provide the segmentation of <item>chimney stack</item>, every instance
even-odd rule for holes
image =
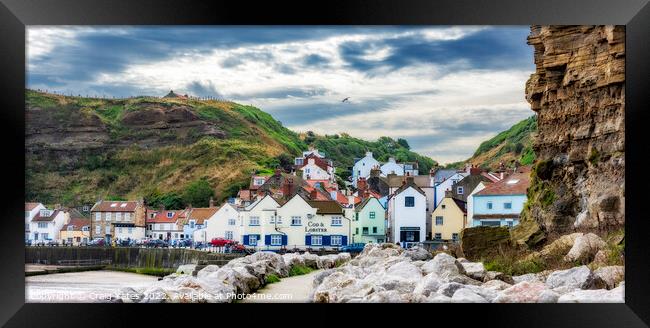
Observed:
[[[364,177],[360,177],[357,182],[357,189],[362,192],[367,189],[368,186],[367,183],[366,179]]]
[[[310,192],[310,198],[313,200],[317,200],[318,195],[318,191],[315,189]]]

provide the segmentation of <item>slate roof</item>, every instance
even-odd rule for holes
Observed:
[[[86,218],[71,218],[69,223],[65,224],[62,228],[62,230],[68,230],[68,227],[72,226],[73,227],[73,231],[81,231],[82,227],[86,226],[90,227],[90,219]]]
[[[521,167],[517,172],[512,174],[500,181],[492,183],[486,186],[486,188],[476,194],[480,196],[485,195],[525,195],[530,184],[530,167]]]
[[[308,200],[307,202],[312,208],[317,208],[317,214],[343,214],[343,209],[336,201],[328,200],[324,201],[320,201]]]
[[[137,207],[138,203],[137,201],[102,201],[92,206],[91,212],[134,212]]]
[[[466,202],[458,199],[452,198],[452,199],[458,207],[460,209],[461,209],[464,214],[467,214],[467,209]]]
[[[434,179],[435,183],[439,183],[443,182],[450,177],[456,173],[457,173],[457,169],[442,169],[437,171],[436,171],[434,175]]]

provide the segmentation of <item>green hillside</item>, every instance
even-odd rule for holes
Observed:
[[[534,115],[514,125],[509,129],[500,133],[496,136],[480,144],[472,157],[467,161],[473,164],[491,168],[497,168],[500,162],[507,164],[515,160],[520,162],[523,165],[528,165],[533,163],[535,159],[535,155],[532,146],[532,134],[536,132],[537,128],[537,117]]]
[[[54,95],[26,89],[25,184],[25,200],[52,204],[59,203],[70,206],[93,203],[98,199],[132,199],[143,197],[153,203],[158,201],[180,207],[191,201],[193,206],[202,206],[196,203],[196,190],[205,190],[209,186],[218,200],[234,195],[242,187],[247,186],[251,172],[270,174],[278,166],[288,167],[299,154],[311,144],[326,152],[333,159],[344,178],[347,167],[352,165],[354,157],[361,157],[366,150],[373,151],[381,160],[393,155],[399,160],[420,161],[421,170],[428,170],[434,161],[410,151],[400,142],[384,137],[372,142],[345,136],[302,136],[284,127],[270,115],[255,107],[224,101],[147,97],[120,99],[100,99]]]

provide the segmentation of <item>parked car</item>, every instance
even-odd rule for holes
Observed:
[[[198,249],[202,249],[206,248],[210,246],[209,243],[201,241],[199,241],[194,243],[193,244],[193,248]]]
[[[159,239],[153,239],[149,241],[148,241],[146,245],[147,247],[152,248],[167,248],[169,247],[169,243],[166,241]]]
[[[362,252],[365,246],[365,243],[353,243],[348,245],[340,247],[340,251],[345,252],[355,253],[359,253]]]
[[[223,247],[227,245],[230,245],[235,244],[235,241],[228,239],[217,237],[219,238],[213,238],[210,243],[211,246],[216,247]]]
[[[89,241],[87,245],[90,246],[96,246],[98,247],[105,246],[105,240],[102,238],[96,238],[98,239],[94,239],[90,241]]]
[[[151,240],[148,238],[143,238],[135,241],[135,245],[138,246],[145,246],[146,248],[147,243]]]
[[[239,253],[246,252],[246,248],[245,246],[238,243],[236,243],[230,246],[232,247],[230,248],[231,252],[235,253]]]
[[[117,244],[118,246],[127,247],[134,246],[135,244],[135,240],[125,239],[121,239]]]

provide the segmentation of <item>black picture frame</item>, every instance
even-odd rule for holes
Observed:
[[[0,280],[2,296],[0,311],[0,323],[10,327],[39,326],[123,326],[129,324],[123,315],[137,316],[159,313],[189,317],[190,313],[214,314],[215,310],[203,307],[166,311],[149,306],[118,304],[103,305],[85,304],[25,304],[23,223],[19,219],[24,210],[24,155],[25,25],[162,25],[179,24],[202,25],[340,25],[461,24],[465,25],[594,24],[626,25],[626,139],[627,143],[626,170],[627,193],[626,202],[626,287],[625,304],[471,305],[409,305],[398,309],[392,303],[387,311],[401,311],[428,316],[431,324],[435,322],[433,315],[455,312],[454,316],[464,320],[468,316],[480,318],[491,326],[544,327],[560,326],[583,327],[641,327],[650,324],[650,304],[648,295],[650,276],[645,240],[649,225],[642,206],[648,179],[645,168],[648,145],[645,126],[649,121],[650,88],[648,84],[650,48],[650,7],[647,0],[614,1],[564,0],[523,1],[452,0],[436,1],[414,0],[386,1],[364,1],[360,0],[307,2],[307,1],[266,2],[209,1],[49,0],[0,0],[0,65],[1,114],[5,190],[3,212],[4,226],[0,231],[2,271]],[[362,308],[346,307],[347,311],[369,314],[368,325],[375,319],[380,325],[384,316],[376,315],[385,312],[366,307]],[[244,317],[232,315],[233,322],[253,324],[256,316]],[[263,305],[245,311],[282,311],[275,306]],[[218,322],[223,323],[232,309],[221,312]],[[332,313],[328,307],[322,314]],[[421,306],[435,306],[424,310]],[[314,310],[303,308],[301,312]]]

